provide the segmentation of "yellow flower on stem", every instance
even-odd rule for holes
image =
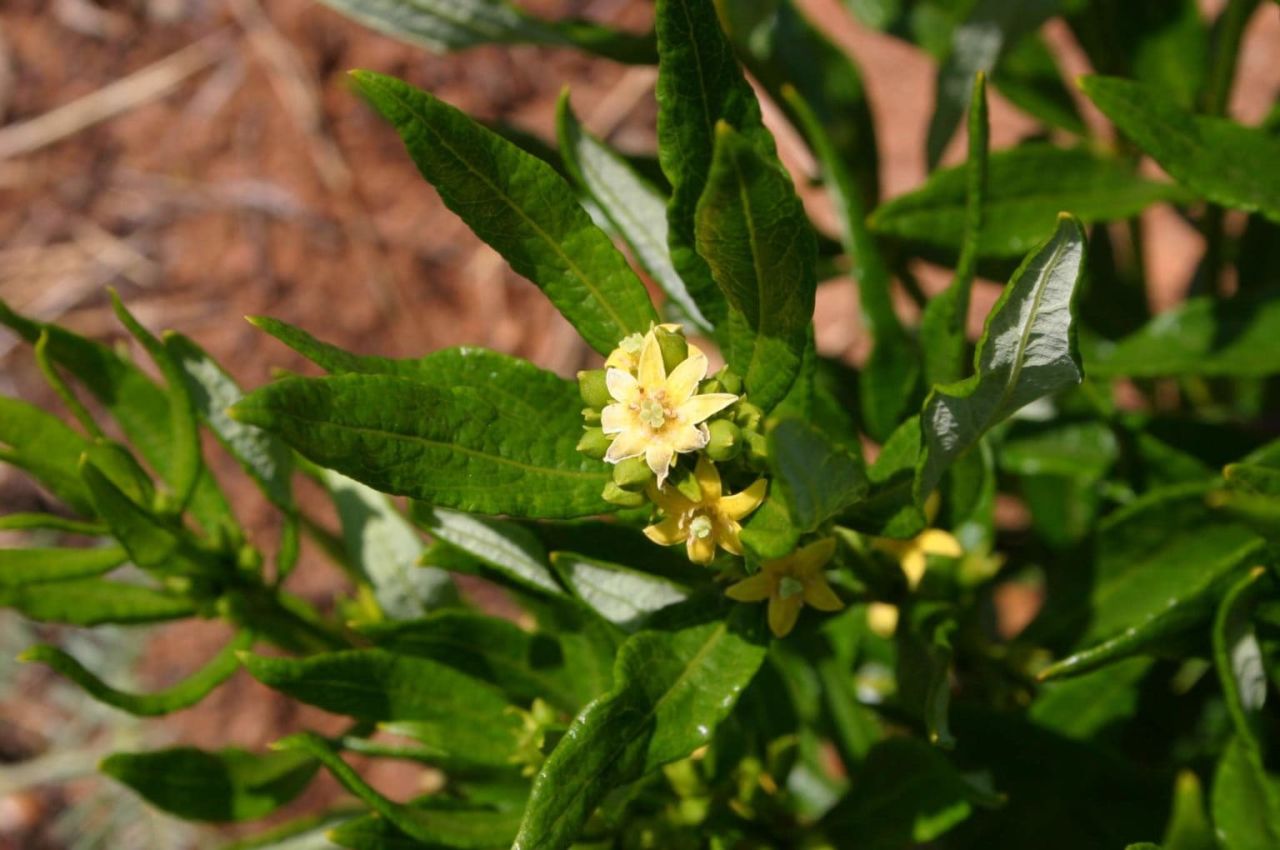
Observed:
[[[827,582],[823,568],[834,554],[836,543],[834,538],[824,538],[779,559],[765,562],[759,572],[729,587],[725,593],[731,598],[742,602],[769,601],[768,620],[771,631],[778,637],[784,637],[793,629],[802,606],[806,604],[818,610],[831,612],[842,609],[844,605]]]
[[[910,540],[876,539],[872,544],[873,548],[891,555],[897,559],[906,577],[909,588],[913,590],[918,586],[926,571],[929,555],[961,559],[964,555],[963,547],[953,535],[941,529],[929,528]],[[897,630],[898,607],[890,603],[874,602],[868,606],[868,623],[873,632],[883,637],[889,637]]]
[[[706,419],[737,401],[739,396],[726,393],[697,394],[697,386],[706,376],[708,365],[706,356],[695,347],[689,345],[687,358],[667,374],[655,328],[646,334],[640,349],[635,375],[621,368],[609,368],[606,372],[607,388],[615,403],[605,406],[601,412],[601,427],[605,435],[613,438],[604,459],[611,464],[642,455],[662,486],[678,453],[688,453],[704,448],[709,440]]]
[[[661,489],[651,484],[648,490],[649,497],[664,513],[664,520],[645,528],[644,532],[649,539],[661,545],[686,544],[689,559],[695,563],[706,564],[713,560],[718,546],[735,555],[743,554],[739,538],[742,520],[762,503],[767,487],[767,481],[761,478],[740,493],[724,496],[720,476],[714,464],[704,456],[700,456],[694,473],[701,495],[699,501],[692,501],[675,488]]]

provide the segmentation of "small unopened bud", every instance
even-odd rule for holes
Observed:
[[[700,384],[699,393],[721,393],[725,391],[723,386],[717,379],[713,378]]]
[[[580,371],[577,376],[581,397],[588,408],[599,410],[613,401],[607,387],[605,369]]]
[[[588,426],[595,426],[600,424],[601,420],[601,413],[598,409],[584,408],[582,412],[584,423]]]
[[[743,446],[742,433],[739,427],[727,419],[718,419],[708,424],[710,436],[706,449],[707,456],[713,461],[722,462],[730,461],[739,455]]]
[[[668,374],[688,358],[688,343],[682,333],[670,331],[660,327],[654,330],[663,356],[664,366]]]
[[[737,395],[742,394],[742,379],[735,373],[730,370],[728,366],[724,366],[714,377],[723,387],[723,391]]]
[[[736,422],[745,429],[757,429],[763,416],[763,411],[758,407],[745,401],[739,401],[737,405],[737,410],[735,416]]]
[[[605,486],[602,492],[602,498],[608,503],[622,507],[631,508],[642,506],[646,501],[645,493],[639,492],[630,492],[622,489],[611,480]]]
[[[599,460],[603,459],[612,441],[610,437],[606,436],[599,427],[585,429],[577,445],[578,451],[593,459]]]
[[[621,461],[613,466],[613,481],[621,489],[632,492],[641,492],[647,484],[654,479],[654,474],[643,457],[633,457]]]
[[[747,458],[755,465],[764,465],[768,459],[768,449],[766,437],[757,431],[743,430],[742,434]]]
[[[701,486],[692,472],[686,468],[680,470],[668,479],[669,484],[674,484],[678,492],[694,503],[701,502],[702,498]]]

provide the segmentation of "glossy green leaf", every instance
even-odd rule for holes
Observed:
[[[799,419],[783,419],[776,424],[769,434],[769,463],[774,476],[774,489],[788,504],[790,514],[798,528],[805,532],[812,531],[862,498],[868,487],[865,465],[860,457],[833,442],[816,428]]]
[[[1280,778],[1264,769],[1261,755],[1237,737],[1228,743],[1219,761],[1213,784],[1211,809],[1219,845],[1226,850],[1268,850],[1280,845]]]
[[[911,713],[920,719],[930,742],[946,749],[954,748],[955,740],[950,729],[951,672],[955,653],[955,636],[958,628],[955,609],[944,603],[914,601],[901,609],[900,622],[895,635],[898,658],[896,673],[900,700]]]
[[[1185,769],[1179,772],[1175,780],[1173,806],[1162,843],[1165,850],[1216,850],[1219,846],[1205,808],[1204,796],[1199,779],[1193,771]]]
[[[536,591],[555,595],[564,593],[551,570],[545,550],[532,531],[505,520],[481,517],[440,508],[432,508],[420,503],[413,506],[413,520],[438,540],[442,540],[476,558],[517,585]]]
[[[1191,375],[1245,377],[1264,377],[1280,372],[1280,295],[1273,289],[1224,300],[1206,297],[1192,298],[1156,317],[1136,332],[1113,343],[1091,338],[1082,346],[1087,370],[1091,376],[1140,378]]]
[[[104,760],[100,766],[101,771],[130,788],[156,807],[189,820],[221,822],[254,820],[265,816],[299,795],[310,782],[319,765],[309,756],[298,753],[256,754],[233,748],[210,752],[189,747],[177,747],[171,749],[132,753],[117,753]]]
[[[555,47],[572,47],[622,62],[651,64],[656,58],[652,36],[629,33],[581,20],[547,20],[530,15],[504,0],[321,0],[333,9],[385,34],[435,52],[444,53],[485,44],[534,44]]]
[[[374,375],[347,375],[317,379],[284,379],[252,393],[233,408],[234,418],[272,431],[309,459],[381,491],[475,512],[547,517],[570,517],[600,513],[605,506],[599,495],[609,475],[603,463],[586,458],[575,449],[580,427],[557,429],[581,407],[573,387],[565,382],[554,394],[536,388],[543,406],[532,420],[533,398],[521,402],[512,395],[483,386],[443,390],[405,378]]]
[[[622,646],[615,669],[615,688],[584,708],[538,774],[513,850],[561,850],[572,843],[589,816],[610,792],[690,753],[710,741],[713,730],[729,713],[762,662],[765,654],[758,613],[749,606],[737,606],[728,620],[718,619],[705,600],[696,600],[681,613],[692,619],[674,620],[663,629],[636,633]]]
[[[10,587],[0,587],[0,607],[10,607],[33,620],[64,623],[81,626],[92,626],[106,624],[144,624],[183,618],[195,614],[195,606],[185,597],[141,585],[90,578],[84,579]]]
[[[103,548],[61,549],[0,549],[0,588],[18,587],[23,585],[63,581],[104,575],[124,563],[128,557],[127,553],[117,545]]]
[[[714,158],[696,212],[696,245],[729,304],[727,361],[743,379],[749,400],[767,411],[784,397],[799,373],[814,310],[816,245],[813,230],[786,172],[774,160],[761,155],[747,136],[722,123],[717,127]]]
[[[1050,127],[1056,127],[1078,135],[1085,135],[1087,130],[1071,91],[1065,83],[1054,53],[1043,38],[1036,32],[1022,38],[1003,54],[992,76],[992,80],[1002,96],[1023,111]]]
[[[896,429],[881,449],[880,454],[867,470],[869,485],[866,497],[854,505],[840,517],[840,523],[876,536],[904,539],[913,537],[921,532],[926,524],[924,513],[917,505],[913,494],[917,468],[921,454],[921,418],[916,416],[909,419]]]
[[[539,286],[592,347],[604,354],[610,352],[625,335],[646,331],[658,318],[645,289],[618,250],[581,207],[571,187],[550,166],[489,131],[457,109],[398,80],[369,72],[355,72],[353,78],[365,97],[396,128],[423,176],[435,186],[445,204],[510,263],[513,269]]]
[[[743,523],[740,539],[747,552],[756,560],[769,560],[783,557],[791,553],[798,547],[801,531],[793,519],[786,501],[781,498],[768,498]]]
[[[583,128],[572,111],[567,88],[562,94],[557,106],[557,131],[561,156],[573,179],[589,194],[611,224],[613,231],[625,241],[642,267],[659,285],[685,318],[696,328],[704,332],[711,329],[672,263],[668,241],[667,198],[630,166],[623,157]]]
[[[57,418],[35,406],[18,399],[0,396],[0,460],[21,467],[80,515],[92,517],[94,513],[88,493],[79,477],[78,461],[87,444],[85,438]]]
[[[263,683],[302,702],[362,720],[383,723],[392,722],[438,752],[474,764],[505,766],[514,749],[520,720],[508,710],[508,700],[497,687],[451,667],[426,658],[398,655],[377,648],[321,654],[302,659],[272,658],[241,653],[241,659],[251,674]]]
[[[557,552],[552,554],[552,562],[557,572],[577,598],[608,621],[630,632],[640,627],[653,612],[687,599],[689,590],[667,579],[611,562],[591,558],[571,552]]]
[[[457,593],[449,576],[442,570],[418,566],[425,547],[422,538],[384,495],[337,472],[324,469],[322,479],[337,509],[348,562],[368,584],[383,614],[394,620],[413,619],[443,605],[457,602]]]
[[[1090,739],[1115,725],[1121,725],[1131,719],[1139,709],[1139,685],[1152,668],[1154,660],[1135,656],[1078,677],[1044,684],[1040,689],[1029,711],[1029,718],[1039,725],[1073,739]]]
[[[1262,651],[1252,623],[1252,613],[1265,582],[1266,570],[1259,566],[1240,578],[1223,597],[1218,606],[1213,625],[1213,649],[1214,659],[1229,714],[1235,727],[1236,736],[1259,752],[1263,751],[1259,736],[1259,713],[1265,704],[1267,693],[1267,680]]]
[[[1014,257],[1029,251],[1054,231],[1058,213],[1067,210],[1087,224],[1133,217],[1153,203],[1182,199],[1186,192],[1173,185],[1138,177],[1124,162],[1081,149],[1063,149],[1040,143],[1030,143],[991,153],[982,230],[977,253],[983,257]],[[868,222],[875,232],[958,254],[965,238],[967,169],[964,165],[935,171],[920,188],[887,201],[873,212]]]
[[[53,514],[20,512],[0,516],[0,530],[7,531],[13,530],[20,531],[33,530],[54,531],[70,534],[100,536],[107,534],[106,526],[99,523],[72,519]]]
[[[171,333],[164,336],[164,346],[186,380],[187,388],[196,411],[244,470],[259,486],[272,504],[289,513],[294,510],[291,482],[292,457],[286,445],[262,430],[246,426],[230,418],[225,412],[243,397],[243,392],[230,375],[209,355],[194,342],[181,334]]]
[[[659,0],[655,9],[655,27],[658,41],[659,75],[657,80],[659,161],[674,190],[668,206],[669,240],[672,261],[703,315],[718,329],[727,316],[727,302],[712,276],[709,266],[695,249],[695,214],[710,176],[718,122],[723,121],[745,134],[761,155],[771,155],[775,149],[771,134],[764,127],[755,94],[746,80],[718,20],[714,4],[705,0]]]
[[[1153,87],[1126,80],[1090,75],[1079,83],[1087,96],[1125,134],[1181,183],[1221,205],[1261,214],[1280,223],[1280,169],[1273,164],[1280,161],[1280,140],[1266,133],[1222,118],[1196,116],[1182,109],[1171,96]]]
[[[986,431],[1028,403],[1078,383],[1083,376],[1076,346],[1073,303],[1082,271],[1085,247],[1083,230],[1075,219],[1063,216],[1054,235],[1023,262],[992,309],[975,353],[975,375],[965,381],[935,388],[926,400],[921,419],[923,451],[915,484],[915,496],[919,503],[937,486],[947,465],[977,442]]]
[[[155,692],[142,694],[126,692],[113,687],[102,680],[71,655],[56,647],[48,645],[36,645],[25,650],[19,657],[21,661],[43,663],[74,682],[96,700],[136,716],[158,716],[185,709],[198,703],[213,690],[233,675],[240,667],[236,652],[251,647],[253,640],[252,635],[242,631],[202,668],[178,684]]]

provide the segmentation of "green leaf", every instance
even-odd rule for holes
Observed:
[[[758,615],[750,606],[737,606],[727,621],[715,618],[705,599],[692,600],[682,613],[700,618],[681,622],[673,618],[666,629],[638,632],[623,645],[616,662],[614,689],[584,708],[538,774],[513,850],[562,850],[570,845],[592,812],[612,790],[639,779],[662,765],[685,757],[711,740],[713,730],[731,711],[741,691],[752,679],[766,655]]]
[[[429,848],[457,848],[461,850],[496,850],[509,845],[518,823],[519,813],[494,807],[474,806],[452,806],[443,800],[435,807],[430,797],[423,801],[424,805],[406,805],[393,802],[380,794],[361,779],[358,773],[339,757],[330,744],[314,733],[303,732],[278,741],[274,746],[281,750],[302,753],[320,761],[344,787],[369,806],[373,811],[415,842],[381,843],[380,838],[399,838],[372,819],[358,819],[336,829],[333,837],[341,844],[354,848],[376,850],[422,847]]]
[[[823,819],[821,824],[825,833],[838,843],[848,842],[866,850],[889,850],[932,841],[971,815],[973,792],[956,769],[941,751],[913,738],[895,737],[879,742],[872,747],[849,793]]]
[[[926,527],[924,512],[917,506],[913,493],[916,471],[922,451],[921,426],[920,417],[914,416],[897,428],[882,447],[879,455],[867,471],[869,487],[866,497],[851,507],[839,520],[843,524],[872,535],[903,539],[914,537]]]
[[[205,666],[181,682],[163,690],[145,694],[128,693],[110,686],[86,668],[74,657],[54,646],[38,645],[28,648],[18,657],[21,661],[43,663],[70,679],[98,701],[136,716],[157,716],[171,713],[197,704],[214,689],[233,675],[240,667],[236,653],[252,646],[253,638],[249,632],[240,632]]]
[[[1149,658],[1133,657],[1078,677],[1043,684],[1030,709],[1029,718],[1037,724],[1071,738],[1083,740],[1092,738],[1114,725],[1119,725],[1131,719],[1138,712],[1140,697],[1139,685],[1151,670],[1154,662]]]
[[[1243,377],[1265,377],[1280,372],[1280,292],[1272,289],[1242,295],[1228,300],[1206,297],[1192,298],[1161,314],[1134,333],[1114,343],[1089,338],[1083,348],[1090,376],[1139,378],[1192,375]]]
[[[1175,185],[1139,178],[1124,161],[1095,154],[1083,148],[1063,149],[1040,143],[1030,143],[990,154],[983,224],[977,252],[982,257],[1015,257],[1029,251],[1054,231],[1058,212],[1067,210],[1087,224],[1132,217],[1153,203],[1183,199],[1186,193]],[[919,188],[880,205],[868,220],[875,232],[958,254],[965,239],[967,167],[963,165],[934,172]]]
[[[226,411],[243,397],[243,392],[230,375],[209,355],[189,338],[177,333],[165,334],[164,346],[184,377],[196,411],[244,470],[275,506],[289,514],[295,510],[291,484],[292,457],[287,446],[262,430],[246,426],[230,418]]]
[[[1267,694],[1267,680],[1262,651],[1252,623],[1252,615],[1266,575],[1266,568],[1258,566],[1240,578],[1223,597],[1218,606],[1213,625],[1213,654],[1228,711],[1234,724],[1236,736],[1258,752],[1262,751],[1259,734],[1260,716]]]
[[[1111,77],[1089,76],[1081,79],[1081,89],[1116,126],[1178,181],[1223,206],[1261,213],[1273,221],[1280,222],[1280,169],[1274,165],[1280,161],[1280,140],[1261,130],[1245,127],[1223,118],[1196,116],[1182,109],[1171,96],[1150,86]]]
[[[80,515],[92,517],[94,512],[88,493],[80,479],[78,465],[80,456],[87,446],[85,438],[57,418],[35,406],[17,399],[0,396],[0,445],[0,460],[17,466],[25,470]]]
[[[182,596],[140,585],[91,578],[50,583],[27,585],[19,587],[0,587],[0,607],[12,607],[29,619],[83,626],[110,624],[144,624],[184,618],[193,615],[196,610],[192,602]]]
[[[1268,850],[1280,845],[1280,779],[1265,770],[1260,755],[1239,738],[1233,738],[1227,745],[1218,764],[1212,791],[1212,814],[1219,843],[1224,850]]]
[[[796,526],[785,499],[772,497],[766,499],[743,523],[740,539],[747,552],[757,560],[770,560],[786,556],[797,548],[802,531]]]
[[[18,587],[23,585],[64,581],[99,576],[108,573],[126,561],[129,556],[121,547],[113,546],[102,548],[62,549],[0,549],[0,588]]]
[[[299,817],[262,832],[222,846],[219,850],[337,850],[338,845],[329,840],[329,833],[334,827],[349,821],[363,810],[348,804],[340,804],[328,810]]]
[[[486,44],[534,44],[555,47],[573,47],[621,62],[650,64],[656,59],[652,36],[629,33],[581,20],[545,20],[531,15],[502,0],[321,0],[333,9],[387,35],[438,53],[444,53]]]
[[[384,495],[332,470],[323,470],[322,480],[329,491],[337,510],[349,563],[368,584],[383,614],[394,620],[409,620],[458,600],[456,589],[447,573],[439,569],[419,567],[419,560],[426,547],[420,536]]]
[[[394,722],[403,730],[411,729],[414,738],[451,758],[473,764],[506,766],[515,748],[520,721],[508,708],[509,702],[498,688],[451,667],[425,658],[397,655],[377,648],[313,655],[303,659],[272,658],[241,653],[241,659],[253,677],[295,699],[335,713],[377,723]]]
[[[799,373],[814,310],[816,239],[787,173],[772,159],[760,154],[749,138],[723,123],[717,126],[714,158],[696,212],[696,244],[729,304],[727,362],[743,378],[749,400],[767,411],[784,397]]]
[[[954,609],[948,604],[932,602],[914,601],[902,608],[900,624],[895,634],[898,659],[896,671],[900,701],[921,720],[930,743],[948,749],[955,747],[955,740],[950,730],[950,716],[951,670],[955,653],[954,644],[958,625]]]
[[[1083,373],[1076,347],[1073,302],[1082,271],[1085,248],[1084,237],[1079,221],[1064,215],[1054,235],[1024,260],[988,316],[975,356],[975,375],[962,382],[934,388],[926,401],[921,418],[923,445],[914,491],[918,505],[936,487],[950,463],[974,445],[986,431],[1028,403],[1080,382]]]
[[[557,552],[552,555],[552,563],[558,573],[577,598],[608,621],[628,631],[632,631],[644,624],[654,612],[688,598],[688,590],[667,579],[611,562],[591,558],[571,552]]]
[[[264,817],[299,795],[310,782],[318,767],[316,761],[305,754],[293,753],[256,754],[233,748],[212,753],[187,746],[148,752],[114,754],[103,761],[100,770],[133,790],[154,806],[188,820],[219,822],[255,820]]]
[[[433,536],[476,558],[517,586],[543,593],[559,595],[564,592],[552,573],[545,549],[530,530],[507,521],[482,517],[415,503],[413,507],[413,521]]]
[[[775,147],[771,134],[764,128],[759,103],[744,76],[718,20],[714,4],[705,0],[659,0],[654,11],[658,43],[659,73],[657,82],[659,161],[674,190],[668,206],[669,240],[672,261],[704,316],[719,330],[727,315],[727,303],[714,281],[708,264],[695,249],[695,214],[710,176],[718,122],[723,121],[743,132],[761,155],[772,155]]]
[[[510,263],[514,270],[537,284],[591,346],[606,355],[627,334],[646,331],[658,318],[645,289],[618,250],[581,207],[571,187],[550,166],[489,131],[453,107],[396,79],[362,71],[353,73],[353,80],[367,99],[396,128],[423,176],[435,186],[445,204]]]
[[[53,514],[37,513],[12,513],[0,516],[0,530],[35,530],[56,531],[68,534],[102,536],[107,534],[106,526],[96,522],[90,522],[71,519]]]
[[[235,419],[271,430],[307,458],[384,492],[469,511],[543,517],[572,517],[604,512],[600,493],[609,476],[604,464],[587,458],[575,449],[580,427],[567,428],[567,420],[580,409],[580,401],[567,381],[554,394],[532,386],[543,406],[533,418],[529,415],[534,399],[521,403],[509,394],[485,385],[444,390],[405,378],[373,375],[345,375],[318,379],[285,379],[253,392],[232,409]]]
[[[992,76],[992,81],[1003,96],[1017,107],[1050,127],[1057,127],[1078,135],[1085,135],[1087,130],[1071,91],[1063,82],[1062,74],[1052,50],[1039,34],[1033,33],[1024,37],[1003,54]]]
[[[798,419],[782,419],[769,432],[769,462],[775,481],[775,491],[779,491],[789,507],[789,513],[801,532],[812,531],[862,498],[868,487],[865,465],[860,457],[833,442],[815,427]]]
[[[557,109],[557,132],[562,159],[573,178],[599,207],[616,233],[626,242],[638,262],[691,324],[703,332],[712,330],[672,263],[668,242],[667,199],[635,170],[617,153],[582,127],[572,111],[567,88],[561,95]]]
[[[1163,840],[1164,850],[1218,850],[1219,846],[1205,810],[1204,797],[1199,779],[1193,771],[1185,769],[1178,772],[1174,790],[1173,807]]]

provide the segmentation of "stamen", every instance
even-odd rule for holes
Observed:
[[[646,399],[641,402],[638,417],[642,423],[655,430],[662,428],[666,418],[666,410],[660,401],[653,399]]]
[[[788,599],[804,593],[804,586],[800,581],[793,577],[789,576],[784,576],[779,583],[779,594],[782,599]]]
[[[705,515],[700,514],[690,523],[690,533],[698,539],[705,539],[711,535],[713,530],[713,524],[710,518]]]

